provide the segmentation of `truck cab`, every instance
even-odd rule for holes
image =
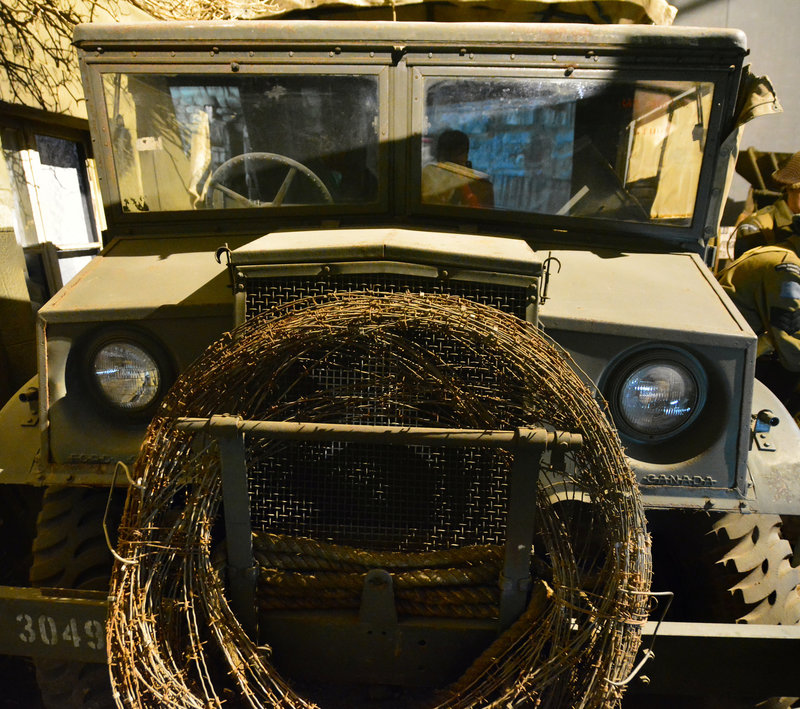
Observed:
[[[708,519],[735,537],[739,517],[762,521],[765,534],[798,508],[800,436],[780,401],[754,379],[757,338],[718,285],[708,265],[741,120],[746,42],[742,32],[656,26],[274,20],[82,26],[75,30],[108,229],[103,252],[39,312],[38,426],[22,428],[32,415],[27,402],[13,402],[2,411],[3,434],[21,452],[12,459],[0,458],[0,484],[44,488],[44,499],[71,488],[96,491],[94,510],[120,485],[139,495],[164,417],[176,413],[176,397],[198,401],[217,388],[223,398],[237,376],[202,379],[196,360],[215,373],[210,356],[259,323],[291,316],[294,304],[367,292],[460,298],[503,313],[551,339],[578,386],[585,387],[608,424],[633,477],[631,492],[647,510],[655,545],[655,591],[675,591],[680,622],[668,627],[676,643],[700,637],[734,647],[730,618],[704,616],[694,573],[694,539],[677,533]],[[371,514],[384,503],[382,482],[366,498],[341,497],[334,524],[310,521],[333,469],[322,444],[313,458],[282,464],[307,480],[299,487],[248,488],[251,530],[409,554],[429,551],[427,545],[397,544],[397,530]],[[274,617],[267,641],[293,672],[301,672],[309,646],[295,642],[298,631],[318,639],[316,656],[334,670],[301,679],[329,682],[352,664],[342,660],[353,638],[297,617]],[[14,653],[58,657],[46,617],[61,629],[47,602],[8,592],[22,629],[8,640]],[[405,684],[424,640],[449,652],[450,634],[403,640],[400,669],[379,672],[365,660],[352,681],[378,676],[382,685]],[[143,503],[128,502],[112,597],[124,598],[131,527]],[[737,632],[749,643],[766,643],[765,667],[798,639],[787,631]],[[365,585],[358,608],[386,631],[392,599]],[[503,545],[504,523],[498,533],[439,531],[447,548],[486,541]],[[378,407],[369,425],[431,425],[431,420],[392,416]],[[635,574],[650,578],[645,521],[635,512],[643,556]],[[198,405],[182,412],[182,432],[192,418],[244,413],[230,410],[208,412]],[[778,686],[739,688],[720,675],[719,685],[733,692],[775,693]],[[84,640],[105,658],[88,616],[75,627],[93,630]],[[569,487],[570,465],[564,465],[549,497]],[[411,518],[417,503],[404,502],[388,519]],[[472,628],[475,648],[483,647],[486,628]],[[68,618],[77,617],[75,601],[61,597]],[[749,594],[748,613],[770,601]],[[105,601],[82,611],[103,619]],[[485,501],[475,503],[474,516],[492,515]],[[125,645],[111,620],[116,652]],[[362,653],[391,654],[366,642]],[[433,683],[439,665],[422,672]],[[704,622],[728,620],[713,631]],[[341,518],[354,520],[344,534]]]

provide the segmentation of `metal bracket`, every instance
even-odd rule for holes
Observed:
[[[20,425],[27,427],[36,427],[39,422],[38,404],[39,396],[39,391],[37,387],[30,387],[18,395],[21,402],[28,403],[30,412],[30,417]]]
[[[501,591],[499,617],[501,630],[507,629],[523,611],[526,606],[532,581],[530,571],[531,555],[537,506],[536,501],[541,456],[543,449],[537,446],[526,445],[522,441],[515,451],[509,484],[509,508],[508,513],[504,565],[500,580]]]
[[[385,629],[396,626],[398,622],[394,596],[392,575],[384,569],[371,569],[365,576],[359,613],[359,623],[377,626]]]
[[[552,263],[557,264],[557,268],[556,273],[560,273],[562,264],[558,258],[552,256],[552,252],[548,252],[548,257],[543,262],[543,281],[540,296],[540,303],[544,304],[548,298],[549,282],[550,280]]]
[[[232,607],[244,629],[253,641],[257,643],[257,618],[255,598],[257,567],[254,561],[244,437],[239,416],[219,415],[209,418],[208,427],[219,447],[228,562],[228,577]]]
[[[773,427],[777,426],[780,422],[779,418],[774,415],[773,412],[767,409],[763,409],[753,416],[752,434],[753,440],[760,451],[769,452],[775,452],[777,449],[770,434]]]
[[[525,608],[531,583],[530,569],[541,455],[552,447],[561,453],[582,446],[581,434],[526,427],[508,430],[453,429],[398,426],[380,426],[282,421],[244,421],[237,417],[224,415],[203,419],[183,418],[178,423],[179,430],[209,430],[217,441],[220,449],[232,603],[245,629],[255,637],[257,622],[255,607],[256,570],[254,563],[246,469],[244,434],[276,439],[362,441],[402,445],[426,445],[452,447],[477,446],[506,449],[513,452],[514,459],[509,482],[509,501],[504,566],[501,576],[500,625],[501,631],[511,625]],[[391,577],[385,570],[375,569],[367,574],[362,598],[361,617],[367,622],[397,622]]]

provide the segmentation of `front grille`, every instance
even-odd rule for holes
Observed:
[[[325,442],[274,442],[266,444],[253,441],[248,443],[252,528],[376,550],[429,551],[475,544],[502,544],[505,538],[509,456],[498,450],[482,448],[460,449]],[[297,362],[298,372],[313,365],[313,375],[302,383],[316,392],[322,390],[355,392],[352,405],[343,405],[329,421],[358,424],[469,427],[467,422],[440,417],[449,404],[438,400],[436,391],[418,391],[413,382],[398,383],[392,351],[319,355],[325,362]],[[335,291],[446,293],[469,298],[524,318],[528,295],[524,287],[387,275],[364,277],[343,276],[326,280],[299,277],[247,279],[246,286],[247,318],[253,317],[270,307],[285,305],[305,296],[322,296]],[[468,382],[471,394],[490,400],[499,365],[495,368],[485,354],[479,361],[471,349],[428,330],[409,334],[420,349],[458,369],[458,376]],[[502,421],[503,411],[493,412]]]
[[[524,320],[528,303],[528,293],[525,287],[432,278],[391,274],[370,274],[369,276],[349,275],[337,276],[326,279],[307,277],[263,278],[248,278],[246,282],[246,308],[245,317],[249,319],[272,307],[283,305],[299,298],[324,295],[334,292],[354,292],[361,291],[399,293],[406,292],[419,293],[451,294],[466,298],[517,316]]]
[[[475,544],[503,544],[507,498],[505,462],[494,449],[455,449],[357,444],[331,443],[296,443],[286,446],[250,470],[251,517],[254,528],[375,550],[429,551]]]

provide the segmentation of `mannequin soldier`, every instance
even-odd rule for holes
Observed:
[[[780,185],[785,195],[772,204],[759,210],[742,221],[735,231],[734,257],[738,258],[747,250],[760,246],[778,243],[790,237],[792,233],[791,223],[794,215],[800,213],[800,151],[798,151],[779,169],[772,174],[772,179]]]
[[[723,288],[727,292],[758,336],[758,356],[755,375],[781,399],[793,415],[800,410],[800,393],[797,388],[800,381],[800,213],[792,219],[788,238],[778,244],[761,246],[748,250],[720,273],[719,280]],[[800,168],[800,156],[797,163]]]

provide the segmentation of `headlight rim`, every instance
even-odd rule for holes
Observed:
[[[695,356],[683,349],[668,345],[646,345],[625,353],[610,369],[603,391],[609,406],[612,419],[620,435],[636,443],[654,445],[671,440],[684,434],[693,427],[704,410],[707,402],[709,386],[708,375],[699,361]],[[623,385],[636,370],[644,366],[659,363],[675,365],[685,370],[694,381],[697,393],[697,401],[690,415],[673,429],[665,432],[652,434],[641,431],[630,425],[621,411],[620,398],[623,391]]]
[[[151,336],[135,328],[113,326],[97,331],[86,341],[81,353],[81,378],[85,387],[91,395],[92,400],[100,412],[117,420],[134,423],[147,422],[152,418],[175,378],[173,365],[161,345]],[[95,358],[103,348],[114,343],[129,343],[139,348],[154,361],[159,372],[159,382],[155,396],[149,403],[141,407],[125,408],[114,404],[102,389],[94,370]]]

